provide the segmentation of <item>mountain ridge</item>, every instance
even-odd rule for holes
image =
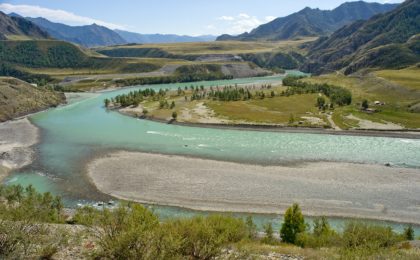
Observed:
[[[328,37],[320,38],[309,47],[309,53],[308,60],[301,68],[308,72],[319,74],[343,69],[345,74],[349,74],[357,71],[363,68],[398,68],[414,64],[420,61],[420,0],[407,0],[391,12],[375,16],[367,21],[358,21],[340,29]]]
[[[16,16],[9,16],[4,13],[0,11],[0,40],[6,40],[12,37],[22,37],[30,39],[49,39],[50,35],[45,31],[38,26],[31,22],[23,18]]]
[[[36,24],[40,27],[47,31],[50,35],[57,39],[67,41],[87,47],[93,47],[113,45],[123,44],[127,43],[121,36],[112,30],[106,27],[95,24],[90,25],[76,26],[70,26],[65,24],[52,22],[46,19],[41,17],[35,18],[26,17],[26,19]]]
[[[243,33],[237,36],[222,35],[217,38],[218,41],[229,40],[240,40],[244,41],[263,40],[287,40],[302,37],[327,35],[348,24],[357,20],[366,20],[375,15],[389,11],[397,7],[397,4],[390,4],[368,3],[361,1],[355,2],[346,2],[332,10],[328,10],[312,9],[307,7],[297,12],[287,16],[278,18],[266,24],[261,25],[250,32]]]
[[[209,35],[195,36],[184,35],[170,34],[143,34],[115,29],[117,30],[113,30],[120,35],[123,39],[129,43],[137,43],[141,44],[154,43],[172,43],[191,42],[215,41],[216,36]]]

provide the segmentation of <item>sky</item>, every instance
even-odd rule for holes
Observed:
[[[55,22],[59,22],[71,25],[83,25],[95,23],[114,29],[119,29],[141,33],[157,33],[191,35],[204,35],[237,34],[249,31],[261,24],[266,23],[277,17],[283,17],[307,7],[316,8],[327,10],[333,9],[347,0],[209,0],[121,0],[115,1],[107,0],[0,0],[0,11],[7,13],[14,12],[23,16],[36,17],[43,17]],[[403,0],[367,0],[367,2],[392,3],[401,3]]]

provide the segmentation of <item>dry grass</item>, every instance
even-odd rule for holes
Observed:
[[[379,77],[385,78],[385,79],[412,90],[420,91],[420,68],[418,67],[411,67],[411,68],[399,70],[384,70],[375,72],[375,74]]]
[[[360,118],[376,122],[384,123],[384,121],[399,124],[407,128],[420,128],[420,113],[414,113],[409,111],[409,106],[420,102],[420,89],[418,75],[419,69],[410,68],[412,69],[380,71],[364,76],[345,76],[341,74],[331,74],[305,79],[307,81],[315,83],[326,83],[341,86],[350,90],[353,95],[353,102],[351,106],[336,108],[333,117],[334,122],[341,128],[346,129],[358,126],[353,120],[344,117],[347,115],[352,114]],[[360,104],[365,99],[369,100],[370,106],[381,111],[373,114],[367,114],[360,111]],[[386,102],[384,106],[376,106],[372,105],[374,101]],[[378,78],[376,75],[382,75]]]
[[[250,123],[284,124],[288,124],[292,114],[296,121],[299,121],[302,116],[308,116],[307,112],[313,113],[312,117],[320,117],[318,114],[319,112],[315,105],[318,94],[306,94],[304,95],[297,95],[286,97],[282,97],[278,96],[273,98],[267,98],[259,100],[228,102],[220,102],[212,101],[206,102],[206,105],[215,111],[217,115],[231,120]]]

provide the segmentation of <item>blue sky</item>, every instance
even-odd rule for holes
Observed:
[[[347,1],[343,0],[261,0],[120,0],[116,1],[94,0],[0,0],[0,10],[7,12],[13,11],[22,15],[34,17],[42,16],[52,21],[75,25],[91,24],[95,22],[113,29],[115,28],[142,33],[167,33],[197,35],[211,34],[218,35],[223,33],[236,34],[251,30],[260,24],[265,23],[276,17],[282,17],[302,9],[307,6],[314,8],[327,9],[332,9]],[[403,0],[379,0],[367,2],[394,3],[401,3]]]

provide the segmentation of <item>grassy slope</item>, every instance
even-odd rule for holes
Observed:
[[[56,106],[65,101],[65,98],[63,94],[35,87],[25,82],[12,78],[0,77],[0,122],[42,110],[54,106]]]
[[[375,74],[379,77],[381,77],[407,88],[418,91],[420,91],[420,69],[418,68],[412,67],[402,70],[384,70],[375,72]]]
[[[65,76],[83,74],[129,73],[136,72],[144,72],[158,69],[169,61],[155,59],[111,58],[105,57],[91,50],[87,50],[65,42],[50,40],[26,41],[6,41],[0,42],[6,52],[2,60],[9,63],[23,71],[36,74],[46,74],[58,79],[64,78]],[[20,50],[24,44],[30,45],[31,51],[28,46],[24,47],[27,54],[22,54]],[[7,52],[11,53],[15,51],[16,55],[7,56]],[[53,55],[51,54],[59,50],[63,52]]]
[[[345,115],[352,114],[360,118],[367,119],[376,122],[381,122],[386,121],[396,123],[409,128],[420,128],[420,114],[409,112],[409,106],[420,102],[420,88],[417,82],[420,82],[420,68],[411,68],[400,70],[388,70],[378,71],[368,75],[360,76],[346,76],[338,74],[330,74],[311,78],[305,80],[318,83],[327,83],[342,86],[349,89],[353,94],[353,105],[342,108],[336,108],[333,118],[336,124],[345,129],[356,126],[358,124],[352,120],[345,118]],[[386,102],[386,106],[376,107],[382,111],[374,114],[368,114],[360,112],[359,108],[361,103],[366,98],[373,108],[372,102],[376,101]]]
[[[299,45],[306,42],[314,40],[314,38],[305,38],[305,39],[294,41],[266,42],[241,42],[237,41],[215,42],[189,43],[152,44],[136,45],[113,46],[111,47],[98,48],[97,50],[108,50],[117,48],[140,49],[160,49],[169,53],[177,55],[192,55],[215,54],[229,54],[252,53],[278,51],[282,50],[285,51],[296,50]]]

